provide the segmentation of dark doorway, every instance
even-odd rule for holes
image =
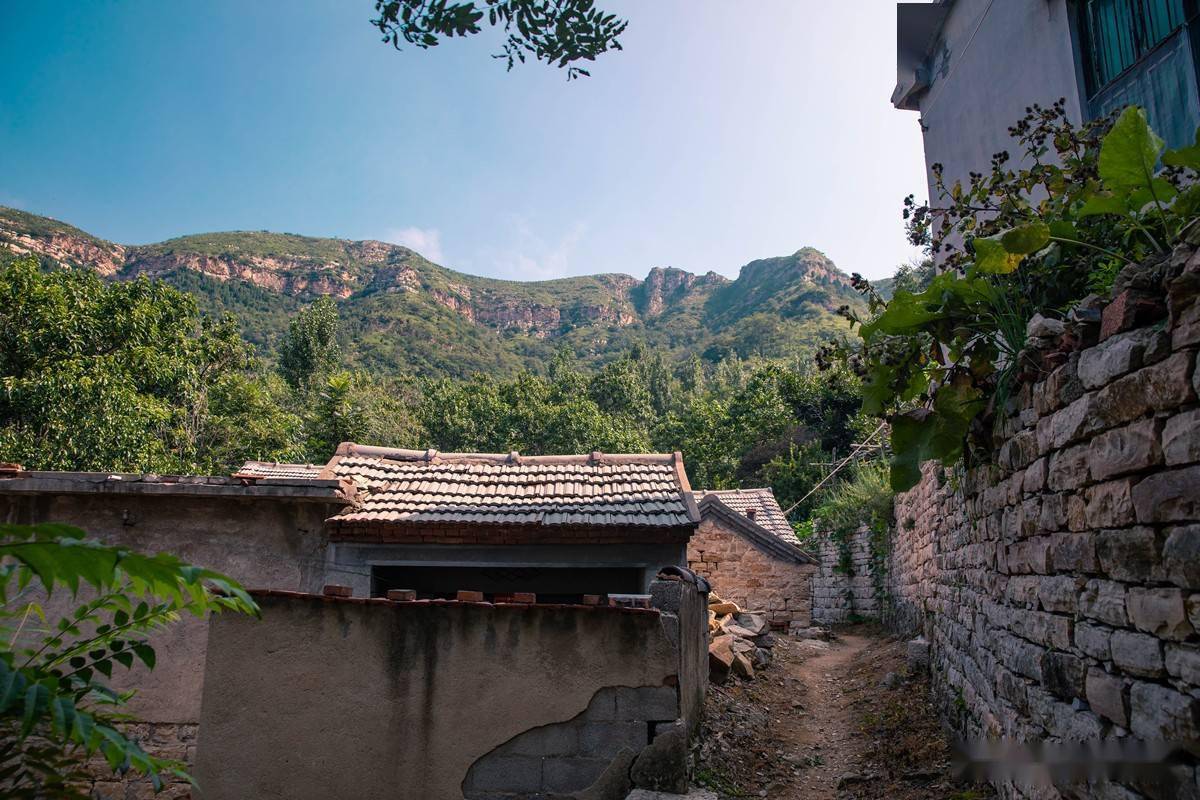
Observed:
[[[383,596],[390,589],[414,589],[420,599],[453,599],[459,590],[481,591],[489,601],[497,594],[509,594],[515,592],[535,592],[539,602],[558,603],[579,603],[586,594],[642,593],[641,569],[637,568],[464,566],[375,566],[372,570],[372,595]]]

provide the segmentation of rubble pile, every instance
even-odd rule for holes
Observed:
[[[723,684],[731,675],[748,680],[754,678],[755,669],[762,669],[770,664],[775,639],[769,628],[768,619],[765,613],[744,611],[735,603],[722,600],[716,593],[709,593],[709,659],[710,681]]]

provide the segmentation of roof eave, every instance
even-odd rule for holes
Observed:
[[[721,520],[774,555],[800,563],[818,564],[817,559],[799,547],[783,539],[729,506],[713,495],[706,495],[699,503],[701,516],[712,516]]]

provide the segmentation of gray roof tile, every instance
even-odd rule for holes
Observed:
[[[515,456],[511,454],[465,454],[391,450],[346,443],[326,468],[333,476],[351,479],[359,488],[359,505],[330,519],[335,524],[391,523],[395,524],[444,523],[650,527],[685,527],[698,521],[678,454],[559,456]]]

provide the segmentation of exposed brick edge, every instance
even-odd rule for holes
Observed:
[[[272,589],[249,589],[248,593],[253,597],[267,597],[335,603],[365,605],[418,607],[429,606],[460,608],[469,607],[491,609],[512,609],[567,610],[592,613],[613,613],[660,616],[660,610],[619,606],[572,604],[534,603],[508,603],[468,602],[453,600],[438,600],[422,599],[410,601],[398,601],[385,598],[342,597],[296,591]]]

